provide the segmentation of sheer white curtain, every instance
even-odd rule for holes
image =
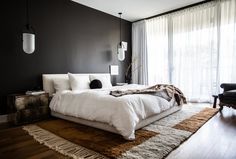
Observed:
[[[189,101],[199,101],[206,102],[210,100],[212,95],[216,90],[216,81],[217,73],[216,75],[217,61],[217,31],[216,10],[215,3],[211,3],[202,6],[188,9],[177,13],[172,15],[173,31],[173,62],[172,83],[181,89],[187,97]]]
[[[220,21],[221,19],[220,26],[220,41],[219,60],[219,83],[232,82],[236,82],[236,1],[234,0],[222,0],[220,6],[221,12]]]
[[[133,24],[133,69],[132,77],[133,83],[148,84],[150,85],[158,83],[170,83],[175,85],[183,91],[189,101],[204,102],[212,102],[212,95],[220,93],[220,84],[226,82],[236,83],[236,0],[218,0],[180,11],[164,16],[136,23]],[[140,66],[140,69],[136,69]]]
[[[139,21],[141,22],[133,23],[132,26],[132,83],[140,84],[144,84],[147,85],[148,83],[148,67],[147,48],[147,39],[146,22],[144,21]]]
[[[168,61],[169,57],[168,50],[168,20],[166,16],[161,16],[163,17],[152,18],[154,19],[147,20],[147,38],[148,68],[148,83],[149,85],[153,85],[157,83],[169,83],[169,66]]]

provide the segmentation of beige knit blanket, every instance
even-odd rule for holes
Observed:
[[[181,90],[176,87],[172,85],[162,84],[158,84],[144,89],[139,89],[131,90],[121,91],[119,90],[111,91],[110,94],[111,95],[115,97],[118,97],[126,95],[139,94],[149,94],[161,97],[169,101],[174,97],[178,105],[186,104],[187,103],[186,99]]]

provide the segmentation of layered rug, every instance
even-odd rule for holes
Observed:
[[[128,141],[122,138],[122,136],[98,129],[74,123],[59,119],[54,119],[37,123],[32,125],[28,125],[23,127],[36,141],[66,156],[74,158],[90,158],[88,159],[97,158],[120,158],[118,159],[126,158],[133,159],[131,158],[139,159],[150,158],[161,159],[165,157],[193,134],[213,116],[218,112],[218,109],[207,108],[188,105],[185,105],[181,110],[136,131],[136,139],[133,141]]]

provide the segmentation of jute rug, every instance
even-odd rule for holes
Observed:
[[[218,112],[218,109],[206,108],[187,105],[182,107],[183,109],[145,127],[137,131],[136,132],[136,139],[133,141],[128,141],[124,139],[119,135],[94,128],[74,123],[59,119],[54,119],[37,123],[32,125],[28,125],[23,127],[30,135],[34,137],[36,141],[47,146],[52,149],[72,158],[136,158],[140,159],[149,158],[161,159],[166,156],[199,129],[207,121]]]

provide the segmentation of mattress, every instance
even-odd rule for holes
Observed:
[[[51,111],[51,115],[55,117],[70,121],[81,124],[92,127],[100,129],[114,133],[119,134],[120,134],[115,127],[106,123],[94,121],[91,121],[84,119],[81,118],[64,115],[60,113],[54,112],[56,111]],[[182,106],[174,106],[169,109],[162,112],[156,115],[154,115],[143,120],[136,125],[135,130],[137,130],[156,121],[165,117],[180,110],[181,110]]]

